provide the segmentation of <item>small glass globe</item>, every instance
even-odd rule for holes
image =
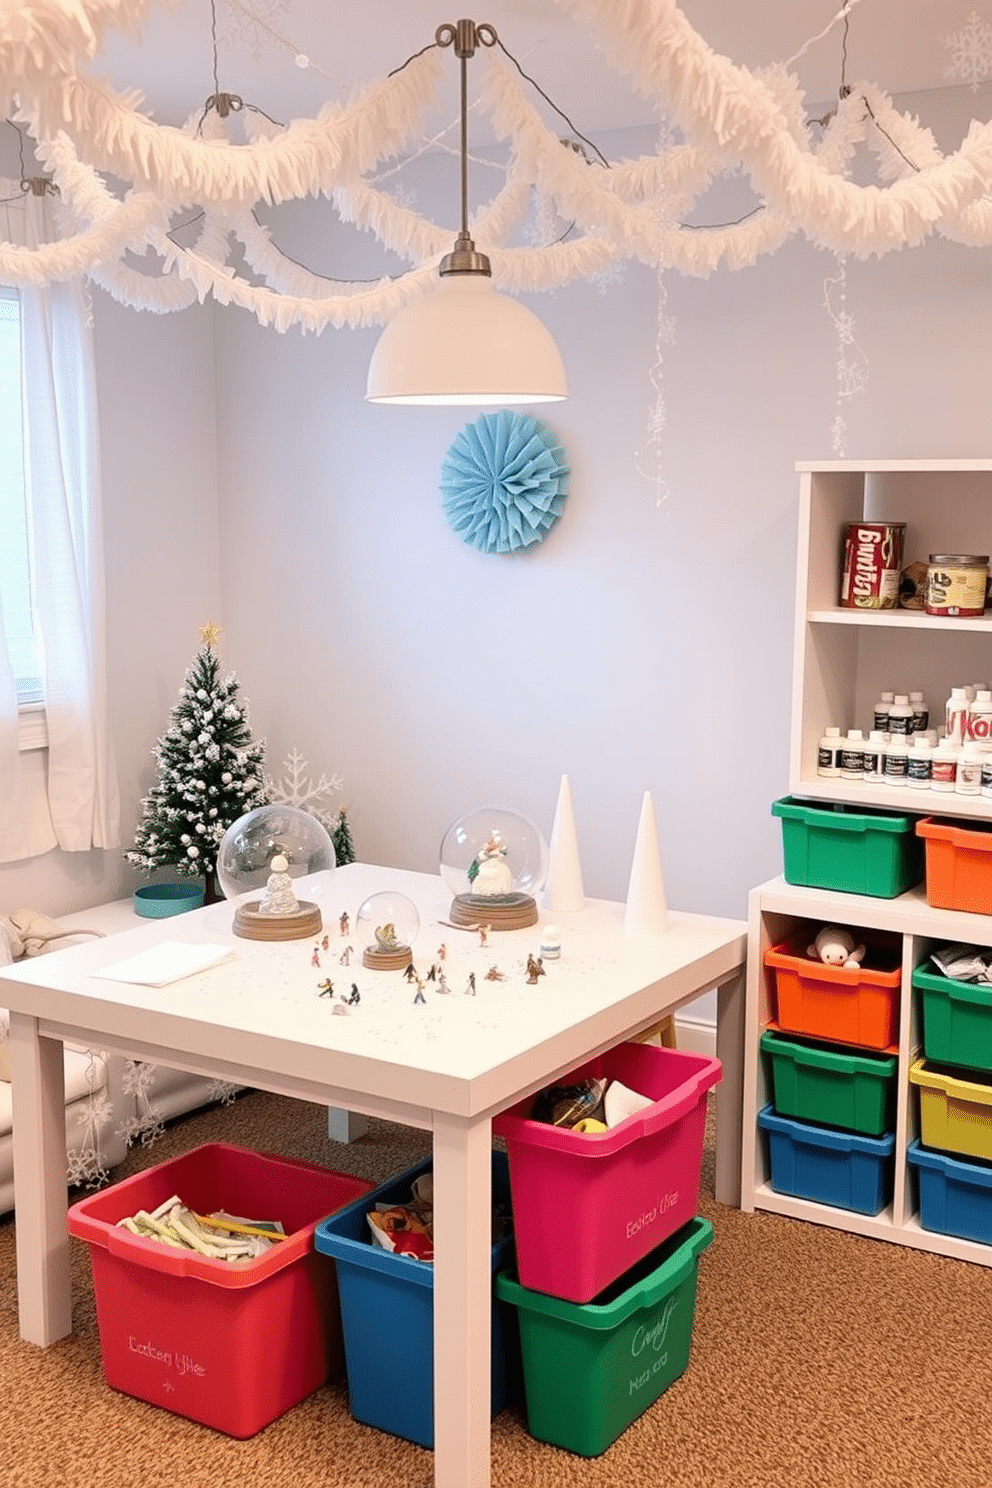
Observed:
[[[281,854],[286,861],[285,871],[292,881],[319,872],[333,872],[336,866],[336,857],[332,839],[323,825],[311,814],[299,808],[287,805],[265,805],[248,812],[230,825],[220,844],[217,857],[217,877],[227,900],[244,900],[248,895],[264,893],[271,873],[273,858]]]
[[[442,840],[440,854],[440,874],[454,896],[467,896],[481,907],[517,896],[535,897],[544,885],[548,869],[548,847],[539,829],[523,815],[507,807],[485,806],[468,813],[452,823]]]
[[[386,890],[372,895],[359,906],[354,925],[354,934],[363,946],[363,964],[368,967],[388,969],[409,965],[412,959],[412,947],[420,931],[420,917],[416,905],[403,893]]]

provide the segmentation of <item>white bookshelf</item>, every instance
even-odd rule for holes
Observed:
[[[922,884],[892,900],[789,885],[779,876],[750,894],[742,1155],[742,1209],[763,1210],[992,1267],[992,1247],[921,1229],[917,1195],[905,1151],[919,1134],[918,1094],[907,1078],[910,1066],[922,1052],[921,1014],[911,975],[940,943],[959,941],[992,946],[992,917],[930,908]],[[964,621],[927,616],[923,611],[856,611],[839,607],[843,525],[857,519],[906,522],[905,562],[926,561],[931,552],[992,552],[992,459],[987,460],[801,463],[792,720],[789,792],[800,799],[877,807],[916,814],[992,819],[992,802],[986,799],[821,778],[816,775],[817,744],[828,725],[869,730],[875,701],[883,689],[925,692],[935,727],[951,686],[992,678],[992,613]],[[896,935],[901,948],[894,1186],[892,1200],[878,1216],[870,1216],[777,1193],[771,1188],[767,1141],[755,1122],[758,1113],[772,1098],[759,1040],[774,1016],[774,972],[764,966],[765,951],[801,931],[812,936],[825,923]]]

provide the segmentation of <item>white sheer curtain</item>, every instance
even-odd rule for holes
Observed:
[[[104,620],[104,579],[99,470],[99,447],[92,329],[81,283],[72,282],[22,290],[22,371],[25,418],[25,476],[31,536],[35,612],[43,650],[48,748],[43,780],[19,752],[18,716],[0,606],[0,861],[11,861],[58,847],[69,852],[112,847],[119,843],[119,797],[109,735]],[[58,236],[50,198],[26,193],[0,210],[0,231],[11,242],[34,246]],[[17,195],[17,182],[0,182],[0,196]]]

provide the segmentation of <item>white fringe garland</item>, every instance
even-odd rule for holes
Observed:
[[[161,314],[207,298],[240,305],[279,330],[380,324],[434,283],[437,260],[450,248],[454,233],[391,197],[367,177],[384,161],[398,156],[421,134],[442,66],[441,49],[432,48],[395,74],[357,90],[347,105],[327,104],[315,118],[246,130],[249,143],[235,146],[214,116],[179,129],[152,121],[136,92],[116,93],[84,72],[109,25],[136,32],[145,18],[148,0],[23,0],[7,7],[0,39],[0,94],[37,140],[37,153],[61,191],[66,237],[32,250],[0,243],[0,281],[21,286],[87,274],[122,302]],[[477,243],[491,256],[495,283],[512,292],[545,289],[598,274],[624,258],[695,277],[748,266],[798,234],[836,253],[865,257],[920,243],[933,233],[970,247],[992,245],[992,125],[974,122],[956,153],[944,156],[930,131],[897,109],[878,85],[863,83],[842,100],[815,144],[797,79],[782,66],[755,74],[712,52],[672,0],[559,0],[560,5],[595,26],[613,60],[683,133],[653,154],[606,168],[588,161],[547,126],[503,57],[487,51],[482,107],[511,153],[504,184],[472,224]],[[341,220],[363,229],[413,266],[406,273],[371,284],[346,283],[313,273],[284,255],[255,215],[257,205],[325,195]],[[720,175],[739,171],[748,179],[756,205],[738,221],[711,228],[689,225],[697,204]],[[510,239],[525,220],[536,195],[544,211],[571,225],[563,241],[514,246]],[[854,152],[864,143],[874,155],[879,183],[862,186],[848,179]],[[168,234],[177,211],[203,214],[196,244],[182,247]],[[229,264],[232,239],[263,285],[252,285]],[[123,200],[112,193],[97,172],[111,174],[127,184]]]

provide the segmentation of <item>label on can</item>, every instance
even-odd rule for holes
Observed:
[[[927,614],[960,617],[980,616],[984,613],[988,573],[988,555],[931,555],[927,571],[926,610]]]
[[[840,598],[841,607],[876,609],[896,608],[898,600],[906,523],[863,522],[847,523],[844,529],[842,578]]]

